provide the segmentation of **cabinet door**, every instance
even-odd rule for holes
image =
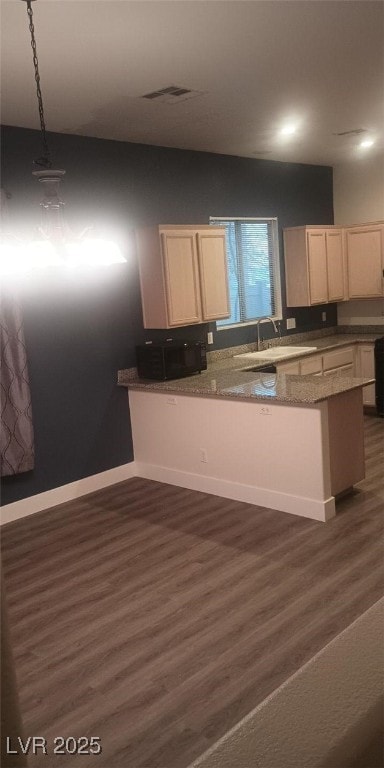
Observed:
[[[375,384],[371,384],[364,387],[363,388],[363,405],[375,407],[376,405],[376,399]]]
[[[364,387],[363,388],[363,404],[367,406],[376,406],[376,399],[375,384],[371,384]]]
[[[346,376],[352,378],[354,377],[354,366],[353,364],[349,364],[347,365],[346,365],[324,371],[324,376],[328,376],[332,374],[336,374],[338,376]]]
[[[161,236],[168,316],[169,327],[187,325],[202,322],[199,282],[198,259],[196,243],[196,236],[194,232],[170,231],[162,231]]]
[[[344,278],[343,255],[343,239],[341,230],[326,231],[327,276],[328,280],[328,302],[339,301],[344,300]]]
[[[202,318],[207,321],[229,317],[230,314],[225,237],[225,231],[215,231],[212,227],[212,231],[201,232],[197,233],[202,308]]]
[[[284,252],[285,270],[286,296],[287,306],[310,306],[309,279],[309,274],[306,231],[304,227],[284,229]]]
[[[300,374],[304,375],[308,375],[310,374],[314,375],[322,372],[322,357],[320,354],[319,356],[311,357],[307,359],[303,359],[300,363]]]
[[[347,263],[348,267],[348,283],[349,299],[360,298],[381,297],[382,291],[383,226],[378,225],[370,227],[347,229],[346,234]]]
[[[354,369],[355,355],[355,350],[353,346],[337,349],[324,353],[323,358],[323,367],[324,371],[328,370],[332,370],[349,365],[351,365]]]
[[[279,363],[277,367],[277,372],[279,373],[290,374],[299,374],[300,372],[300,365],[299,361],[293,361],[291,362],[283,363]]]
[[[359,372],[362,378],[375,378],[374,348],[374,344],[366,345],[359,345]],[[375,406],[375,384],[371,384],[363,388],[363,405]]]
[[[310,302],[314,304],[324,303],[328,301],[327,268],[326,243],[325,231],[308,231],[307,236],[308,264],[309,268]]]

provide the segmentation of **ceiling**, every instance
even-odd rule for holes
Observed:
[[[331,165],[384,153],[384,89],[383,30],[384,4],[377,0],[174,0],[38,0],[32,3],[47,130],[109,139],[276,160]],[[1,0],[2,98],[2,124],[38,129],[39,123],[26,5],[18,0]],[[148,99],[142,95],[171,86],[192,90],[192,94]],[[279,131],[290,120],[297,126],[294,135],[282,136]],[[368,137],[376,141],[370,149],[361,149],[359,142]],[[364,133],[336,135],[363,128]]]

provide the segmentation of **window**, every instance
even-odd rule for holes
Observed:
[[[281,296],[277,225],[277,218],[232,218],[210,217],[210,224],[226,226],[226,240],[231,314],[229,318],[217,321],[217,328],[241,324],[250,323],[261,317],[281,318]]]

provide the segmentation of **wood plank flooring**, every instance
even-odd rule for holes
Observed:
[[[383,595],[384,420],[369,415],[365,419],[367,477],[351,495],[339,501],[337,517],[326,524],[185,489],[136,478],[3,527],[2,539],[9,608],[23,718],[27,735],[44,735],[50,755],[29,759],[32,767],[64,766],[102,768],[184,768]],[[52,756],[53,740],[55,736],[100,736],[102,755]]]

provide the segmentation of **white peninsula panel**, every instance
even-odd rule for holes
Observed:
[[[335,516],[335,496],[364,478],[362,389],[355,389],[314,404],[288,404],[229,397],[202,396],[129,388],[129,400],[135,458],[140,476],[323,521]]]

